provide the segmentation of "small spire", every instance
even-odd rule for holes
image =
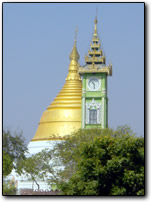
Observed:
[[[79,54],[76,47],[77,37],[78,28],[76,26],[75,32],[75,36],[74,45],[71,53],[69,58],[71,59],[69,60],[74,60],[78,61],[80,56],[79,55]]]

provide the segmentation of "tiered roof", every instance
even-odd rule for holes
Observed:
[[[95,24],[94,29],[94,33],[92,39],[92,43],[90,45],[90,50],[88,50],[88,56],[85,56],[85,65],[80,67],[79,70],[79,72],[80,74],[85,73],[102,72],[106,72],[108,75],[112,75],[112,65],[107,66],[105,65],[106,61],[105,57],[101,48],[101,44],[98,36],[97,29],[97,17],[96,17],[94,22]]]

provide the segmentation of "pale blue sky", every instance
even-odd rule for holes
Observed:
[[[98,11],[98,31],[101,41],[101,45],[106,56],[106,64],[113,63],[113,76],[108,78],[109,116],[109,127],[115,128],[120,125],[129,124],[137,135],[144,135],[144,3],[4,3],[3,6],[3,123],[4,129],[8,128],[13,131],[21,131],[28,142],[34,135],[43,112],[53,100],[61,89],[63,87],[68,70],[69,64],[69,55],[73,46],[76,25],[78,28],[77,46],[80,56],[80,64],[84,65],[84,57],[89,48],[94,28],[94,20],[96,13],[96,6]]]

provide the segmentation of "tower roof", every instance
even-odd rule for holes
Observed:
[[[97,17],[95,17],[94,24],[94,33],[92,38],[92,42],[90,46],[90,50],[88,52],[88,56],[85,57],[85,60],[86,64],[96,65],[99,64],[105,64],[105,56],[103,56],[103,52],[100,47],[101,47],[100,41],[98,36],[97,29]]]
[[[79,72],[80,74],[85,73],[101,72],[105,72],[109,75],[113,74],[112,73],[112,65],[107,66],[105,65],[106,61],[106,59],[101,48],[101,45],[97,30],[97,25],[98,21],[96,16],[95,18],[94,23],[94,31],[92,39],[92,43],[90,45],[90,50],[88,50],[88,54],[89,55],[85,56],[85,62],[86,64],[82,67],[79,68]]]

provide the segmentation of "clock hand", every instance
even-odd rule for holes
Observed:
[[[93,86],[93,89],[95,89],[95,84],[96,83],[92,82]]]

